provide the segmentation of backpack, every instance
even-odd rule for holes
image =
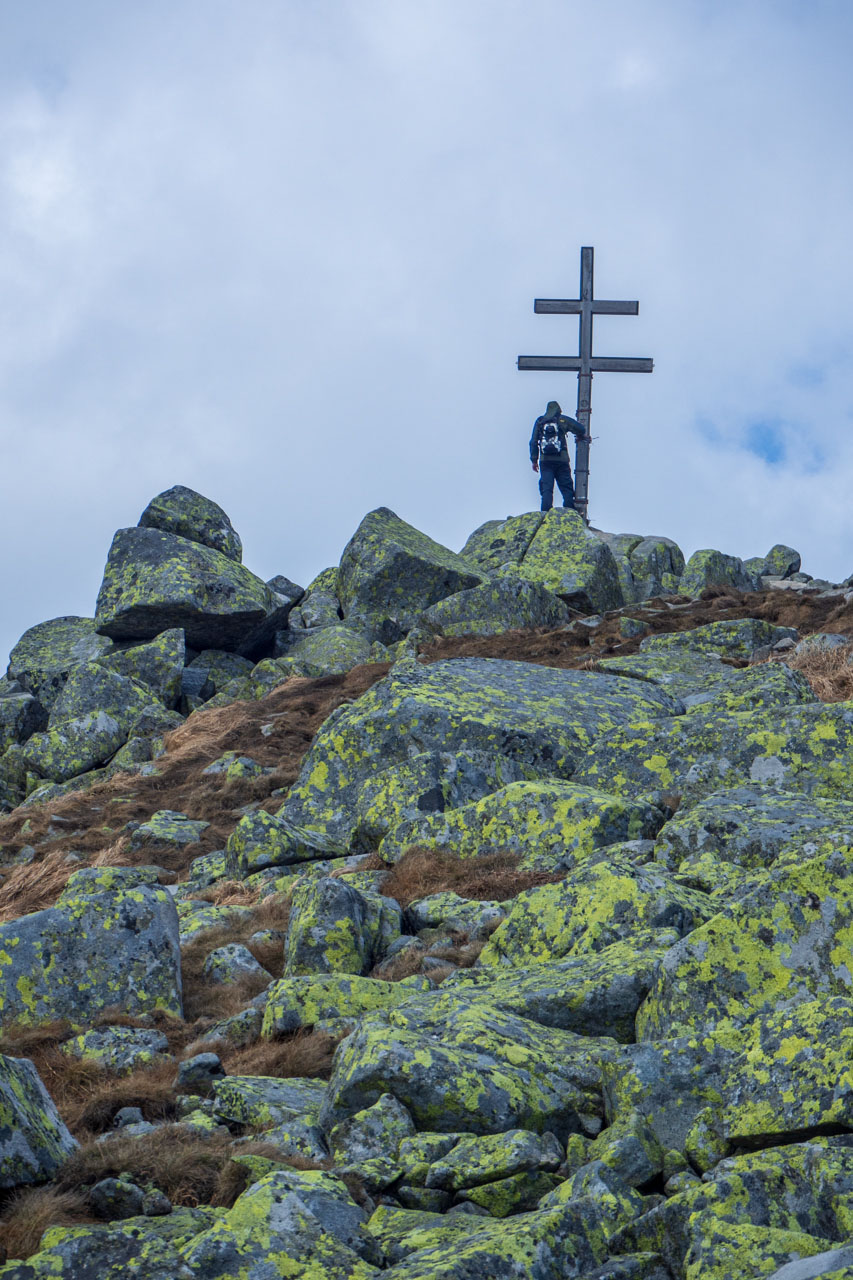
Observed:
[[[544,423],[541,429],[540,450],[543,457],[556,457],[562,452],[563,446],[560,433],[555,423],[552,421]]]

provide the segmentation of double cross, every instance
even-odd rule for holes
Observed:
[[[584,429],[584,436],[577,439],[575,477],[575,507],[586,519],[588,503],[591,391],[592,375],[597,372],[653,372],[653,359],[643,358],[593,357],[592,352],[594,314],[638,315],[638,301],[612,301],[593,299],[593,267],[594,251],[592,247],[582,247],[581,253],[580,298],[575,300],[553,299],[535,299],[534,312],[542,314],[580,315],[579,353],[577,357],[519,356],[517,362],[518,370],[553,371],[576,371],[578,378],[577,419]]]

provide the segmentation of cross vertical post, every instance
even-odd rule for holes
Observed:
[[[653,360],[648,358],[596,357],[592,355],[594,313],[638,315],[639,305],[638,301],[618,301],[594,299],[594,248],[588,246],[581,249],[580,295],[578,299],[535,299],[534,306],[535,313],[579,315],[580,319],[579,334],[579,352],[578,357],[518,356],[517,366],[519,370],[550,371],[576,371],[578,379],[577,411],[576,416],[584,431],[583,437],[577,440],[575,474],[575,508],[586,521],[588,510],[589,464],[590,446],[591,385],[594,372],[653,372]]]

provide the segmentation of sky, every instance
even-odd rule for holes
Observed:
[[[837,581],[853,573],[853,152],[849,144],[853,7],[845,0],[285,0],[9,0],[0,7],[0,536],[3,568],[0,661],[27,626],[63,614],[91,616],[113,531],[134,524],[153,495],[180,482],[218,501],[243,538],[245,564],[265,579],[281,573],[303,584],[336,561],[364,514],[381,504],[455,550],[481,522],[539,507],[526,449],[532,422],[552,397],[574,411],[576,375],[516,371],[517,354],[577,354],[577,318],[533,314],[534,297],[578,297],[580,246],[594,245],[596,296],[640,301],[639,315],[596,318],[595,354],[654,357],[653,375],[597,374],[593,381],[590,517],[601,530],[671,536],[686,553],[710,546],[746,558],[782,541],[799,549],[807,572]]]

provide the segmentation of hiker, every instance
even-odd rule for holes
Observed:
[[[545,414],[536,419],[530,441],[529,449],[533,471],[540,473],[539,488],[541,496],[541,510],[546,511],[552,509],[554,482],[556,481],[563,499],[563,507],[572,508],[574,504],[574,488],[567,443],[567,434],[570,430],[578,439],[584,437],[584,430],[581,424],[575,419],[563,414],[557,401],[549,401]]]

